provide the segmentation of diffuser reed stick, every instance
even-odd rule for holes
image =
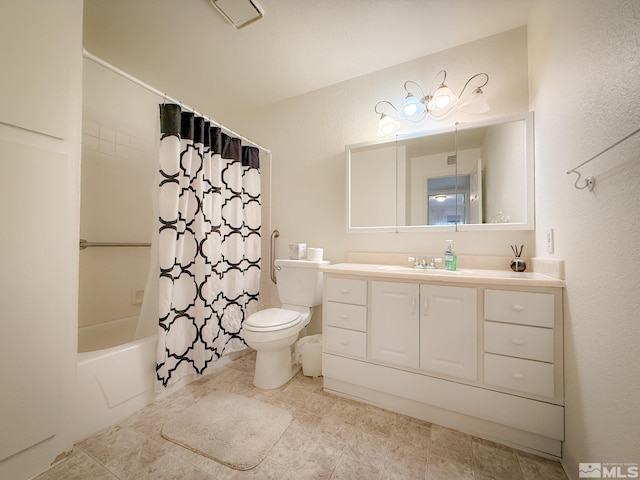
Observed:
[[[523,252],[524,245],[520,245],[520,248],[516,245],[510,245],[511,248],[514,254],[515,258],[511,261],[510,266],[511,269],[516,272],[522,272],[526,270],[526,262],[520,258]]]

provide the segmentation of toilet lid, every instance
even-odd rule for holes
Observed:
[[[269,309],[261,310],[249,316],[249,318],[244,322],[245,326],[252,330],[272,330],[291,326],[297,322],[300,316],[300,313],[295,311],[275,308],[271,308]]]

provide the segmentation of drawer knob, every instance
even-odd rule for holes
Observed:
[[[345,346],[349,345],[349,341],[347,340],[344,340],[340,341],[340,344],[344,346]]]
[[[521,346],[519,345],[524,345],[525,342],[523,340],[519,339],[512,339],[512,343],[515,345]]]
[[[345,288],[346,289],[342,289],[341,292],[341,293],[346,294],[347,294],[351,291],[350,290]]]
[[[514,373],[512,376],[514,379],[519,380],[523,379],[524,377],[524,375],[519,373]]]
[[[519,305],[515,304],[517,305],[512,305],[512,309],[515,311],[520,312],[525,310],[525,308],[523,306]]]
[[[345,314],[342,314],[341,317],[344,321],[345,320],[349,319],[349,315]]]

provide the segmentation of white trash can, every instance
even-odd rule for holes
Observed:
[[[311,377],[317,377],[322,375],[322,335],[320,334],[303,337],[296,342],[296,352],[299,364],[301,362],[303,375]]]

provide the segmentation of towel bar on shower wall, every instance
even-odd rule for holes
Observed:
[[[80,250],[90,247],[149,247],[152,245],[149,243],[137,243],[105,242],[90,242],[84,239],[80,239],[79,246]]]

